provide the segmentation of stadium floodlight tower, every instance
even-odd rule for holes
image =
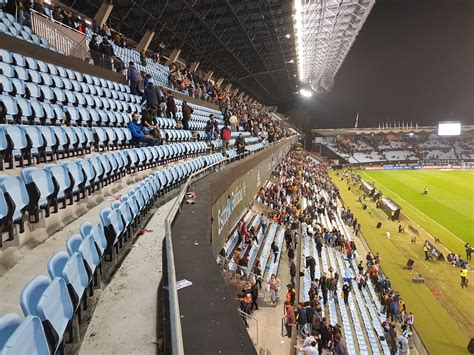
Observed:
[[[295,0],[294,6],[295,34],[297,53],[299,82],[308,83],[315,93],[330,91],[334,83],[334,78],[356,38],[371,10],[376,0]]]

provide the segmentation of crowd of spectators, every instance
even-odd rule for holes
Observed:
[[[329,230],[319,223],[318,215],[326,214],[334,223],[336,218],[339,192],[328,176],[325,166],[313,163],[305,157],[305,153],[292,152],[279,166],[274,173],[276,183],[262,188],[257,196],[257,200],[273,211],[270,215],[273,220],[286,226],[285,243],[289,261],[290,278],[284,304],[286,333],[291,338],[292,324],[296,324],[299,338],[304,339],[302,351],[321,354],[323,349],[328,349],[337,354],[347,354],[347,348],[340,324],[330,324],[327,318],[322,315],[322,309],[328,306],[328,301],[340,302],[338,295],[342,295],[342,301],[346,303],[353,287],[357,287],[361,290],[366,287],[369,281],[374,287],[383,309],[378,310],[387,316],[383,324],[384,335],[391,352],[403,354],[407,353],[411,340],[414,318],[413,313],[407,313],[405,304],[399,293],[392,289],[390,281],[380,270],[380,257],[377,252],[374,256],[369,252],[364,261],[360,259],[355,277],[348,267],[345,274],[341,275],[330,267],[326,273],[322,273],[319,279],[315,277],[316,257],[321,257],[321,252],[324,246],[334,248],[345,254],[345,261],[349,262],[358,255],[355,243],[348,240],[342,232],[336,228]],[[305,255],[303,268],[308,269],[311,279],[311,285],[308,292],[309,302],[295,304],[295,279],[299,274],[295,264],[296,249],[299,241],[307,237],[314,239],[318,256]],[[360,229],[360,225],[350,209],[341,208],[341,219],[351,227],[355,235]]]

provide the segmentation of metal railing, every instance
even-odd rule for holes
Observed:
[[[252,328],[255,330],[255,334],[253,338],[251,333],[251,338],[254,339],[254,344],[257,345],[258,343],[258,320],[255,318],[244,312],[240,309],[237,309],[239,315],[247,321],[247,325],[249,321],[256,323],[254,324],[256,325]]]
[[[31,9],[31,26],[33,33],[47,40],[50,47],[52,47],[66,55],[74,57],[84,61],[88,55],[87,41],[85,34]]]
[[[184,354],[184,346],[182,334],[181,321],[178,295],[176,285],[176,273],[174,261],[174,255],[172,241],[171,226],[177,214],[181,209],[181,205],[192,182],[206,174],[210,171],[259,151],[251,152],[247,151],[243,154],[228,158],[208,166],[190,175],[178,195],[165,219],[164,225],[165,235],[167,266],[168,284],[169,310],[170,326],[171,348],[173,355],[180,355]],[[289,142],[295,138],[295,135],[269,144],[264,148],[267,148],[275,144],[285,140]]]

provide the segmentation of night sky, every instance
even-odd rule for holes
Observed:
[[[304,129],[317,128],[349,127],[353,126],[356,115],[359,111],[359,127],[377,127],[379,122],[387,120],[398,121],[418,121],[420,125],[433,125],[442,120],[459,120],[465,124],[474,124],[474,0],[378,0],[335,78],[335,84],[331,92],[322,96],[314,96],[309,99],[297,98],[280,106],[278,110],[287,113],[299,127]]]

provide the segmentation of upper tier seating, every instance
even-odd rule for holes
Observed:
[[[40,46],[51,50],[56,51],[54,48],[50,47],[47,40],[32,33],[32,31],[30,27],[20,25],[12,15],[4,12],[0,10],[0,32],[4,33],[17,38]]]

